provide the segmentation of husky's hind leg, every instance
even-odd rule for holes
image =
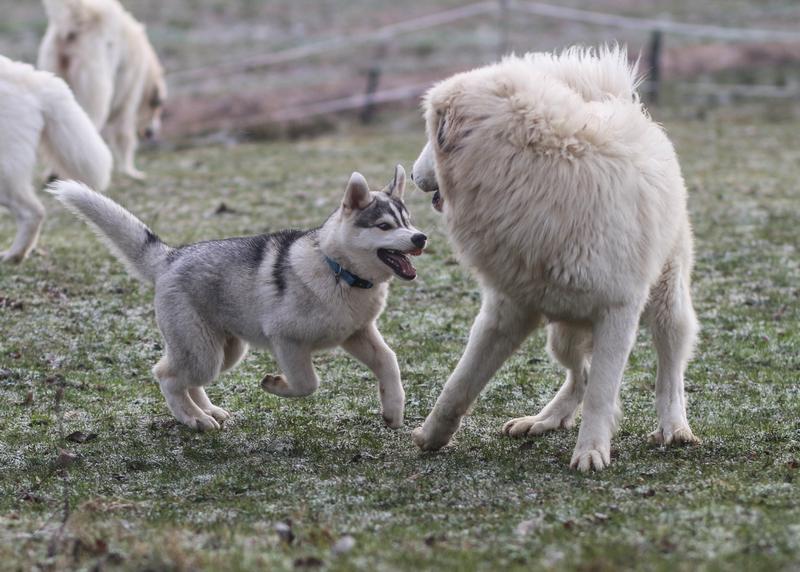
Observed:
[[[191,399],[203,412],[212,417],[221,424],[225,421],[230,418],[230,413],[224,409],[213,404],[208,397],[203,387],[199,386],[194,386],[189,388],[188,392]]]
[[[211,402],[202,386],[194,386],[189,389],[189,395],[194,402],[202,411],[216,419],[220,424],[230,418],[230,413],[224,409],[215,405]],[[223,350],[223,361],[220,372],[224,372],[232,368],[240,361],[247,351],[248,345],[238,337],[230,336],[225,339]]]
[[[158,295],[156,301],[158,323],[166,342],[166,354],[153,369],[169,408],[177,419],[188,426],[201,431],[219,429],[219,422],[228,416],[227,412],[214,406],[206,396],[203,386],[213,381],[219,375],[224,359],[223,347],[225,338],[207,324],[192,310],[190,305],[180,300],[159,300]]]
[[[512,419],[503,426],[503,432],[512,437],[520,437],[528,435],[539,435],[551,430],[574,427],[576,411],[582,402],[589,374],[589,359],[591,354],[592,338],[591,330],[584,327],[571,325],[561,322],[554,322],[548,326],[548,343],[550,354],[567,368],[567,378],[553,399],[536,415]]]
[[[227,371],[237,365],[248,351],[248,344],[238,337],[232,336],[228,336],[225,341],[224,350],[224,358],[221,370],[223,372]]]

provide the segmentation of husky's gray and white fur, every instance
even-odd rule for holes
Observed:
[[[320,384],[310,356],[318,350],[340,346],[371,369],[378,379],[383,418],[392,429],[403,422],[404,392],[396,356],[380,335],[376,323],[385,305],[389,281],[394,274],[411,281],[417,273],[406,255],[421,254],[427,237],[413,226],[402,200],[406,174],[398,164],[393,182],[381,191],[370,191],[362,174],[352,173],[340,207],[318,228],[309,231],[287,230],[271,234],[206,241],[177,248],[169,247],[138,219],[113,201],[74,181],[56,182],[50,189],[68,208],[89,222],[134,275],[155,285],[156,320],[165,342],[166,353],[153,369],[168,406],[178,421],[198,430],[218,429],[229,413],[211,403],[203,388],[240,361],[250,345],[270,349],[283,373],[263,377],[262,386],[267,392],[284,397],[301,397],[313,393]],[[330,259],[344,270],[374,284],[371,288],[354,287],[331,269]]]

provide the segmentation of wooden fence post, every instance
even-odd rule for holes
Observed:
[[[499,26],[498,41],[498,59],[507,54],[510,48],[510,6],[511,0],[498,0],[498,22]]]
[[[647,94],[649,103],[657,104],[659,99],[661,83],[661,69],[662,31],[657,29],[652,32],[650,40],[648,53],[649,65],[649,78]]]
[[[367,71],[367,80],[364,103],[360,116],[361,122],[367,124],[373,120],[375,113],[376,105],[374,101],[374,95],[377,91],[382,71],[381,62],[385,57],[387,50],[386,44],[381,43],[378,47],[374,61]]]

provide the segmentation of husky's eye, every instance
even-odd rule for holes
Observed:
[[[388,223],[384,223],[386,222],[376,225],[376,227],[384,231],[387,231],[392,229],[392,226]]]

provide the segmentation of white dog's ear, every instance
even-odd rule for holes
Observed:
[[[406,174],[402,165],[398,164],[396,167],[393,180],[384,190],[384,192],[391,196],[402,200],[405,189],[406,181]]]
[[[353,172],[350,178],[346,188],[342,204],[343,208],[347,210],[360,210],[364,208],[371,202],[370,193],[366,179],[359,172]]]
[[[460,133],[463,122],[459,118],[452,104],[444,108],[436,111],[436,123],[435,142],[437,146],[442,152],[447,153],[457,150]]]

